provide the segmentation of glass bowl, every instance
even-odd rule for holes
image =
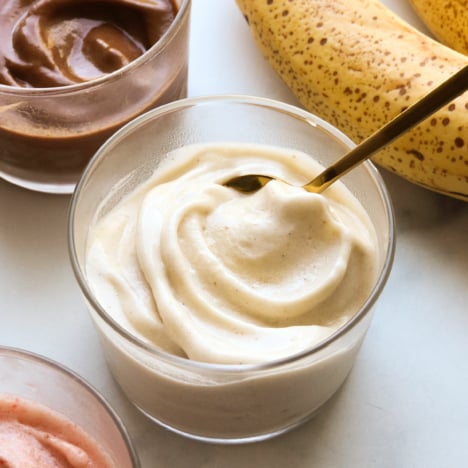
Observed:
[[[103,448],[111,458],[117,468],[140,468],[139,460],[130,438],[120,418],[101,395],[85,381],[76,374],[62,365],[42,356],[20,349],[10,347],[0,346],[0,393],[14,396],[37,403],[59,413],[69,420],[77,424]]]
[[[71,261],[76,277],[100,336],[108,364],[115,378],[132,403],[154,421],[180,434],[203,441],[231,444],[266,439],[290,430],[310,418],[341,386],[350,371],[370,323],[374,307],[390,273],[394,248],[394,227],[392,206],[383,181],[373,164],[367,161],[341,179],[364,207],[374,225],[378,240],[378,274],[371,294],[355,315],[328,338],[314,346],[288,358],[259,364],[226,365],[197,362],[169,354],[131,334],[102,307],[93,293],[86,274],[86,254],[88,233],[91,226],[137,185],[148,178],[170,151],[192,144],[220,142],[234,142],[275,145],[317,155],[322,166],[331,163],[353,146],[352,142],[338,130],[314,115],[295,107],[268,99],[245,96],[213,96],[181,100],[161,107],[138,118],[119,131],[101,147],[86,169],[73,196],[69,216],[69,246]]]
[[[186,96],[187,82],[190,0],[176,0],[179,10],[173,22],[163,36],[141,56],[116,71],[86,82],[49,88],[24,88],[0,84],[0,177],[17,185],[33,190],[52,193],[71,193],[82,171],[101,144],[118,128],[141,113],[151,108]]]

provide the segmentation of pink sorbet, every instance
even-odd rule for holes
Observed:
[[[38,403],[11,395],[0,394],[0,468],[114,468],[115,465],[102,447],[80,427],[62,415]]]

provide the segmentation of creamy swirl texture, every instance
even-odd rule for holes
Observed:
[[[310,179],[321,167],[308,155],[284,149],[255,145],[212,144],[188,146],[167,159],[148,181],[139,186],[99,220],[90,232],[87,256],[87,274],[92,290],[103,307],[118,322],[141,339],[155,344],[168,352],[200,361],[231,364],[264,362],[301,352],[326,338],[352,317],[370,294],[376,275],[376,240],[372,225],[362,206],[340,182],[321,195],[309,193],[297,186]],[[254,194],[242,194],[222,184],[232,177],[247,173],[260,173],[278,177],[291,183],[273,181]]]
[[[45,468],[49,467],[60,468],[115,468],[115,465],[101,447],[86,433],[78,426],[61,415],[37,403],[14,396],[0,394],[0,466],[10,468]]]
[[[48,0],[3,0],[0,10],[0,83],[13,86],[30,87],[47,87],[62,86],[87,81],[116,70],[136,59],[161,38],[175,17],[177,9],[170,0]]]

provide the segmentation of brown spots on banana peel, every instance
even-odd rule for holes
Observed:
[[[423,35],[395,15],[378,0],[237,0],[240,10],[247,16],[255,41],[263,54],[305,107],[335,125],[356,142],[360,141],[421,97],[468,62],[468,58]],[[468,93],[466,93],[375,156],[376,162],[413,182],[468,200],[468,150],[467,140],[468,122]]]
[[[416,12],[428,28],[436,38],[450,47],[464,54],[468,54],[468,0],[409,0]]]

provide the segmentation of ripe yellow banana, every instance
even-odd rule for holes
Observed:
[[[358,143],[440,83],[468,63],[468,58],[419,32],[394,14],[378,0],[235,0],[249,23],[256,42],[263,54],[297,97],[303,106],[333,124]],[[468,91],[373,157],[377,163],[417,184],[468,201]]]
[[[435,37],[443,43],[460,52],[468,55],[468,0],[409,0],[415,11]]]

